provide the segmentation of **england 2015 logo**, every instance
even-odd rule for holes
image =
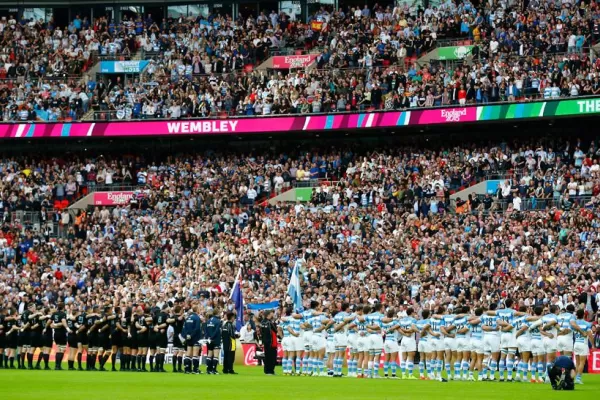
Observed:
[[[466,116],[467,112],[466,108],[461,108],[463,109],[454,109],[444,110],[446,109],[441,110],[441,118],[445,119],[447,123],[448,122],[460,122],[460,121],[463,116]]]

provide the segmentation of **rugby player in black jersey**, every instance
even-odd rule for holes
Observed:
[[[126,317],[129,321],[129,334],[128,336],[130,340],[131,346],[130,369],[132,371],[137,371],[137,365],[138,343],[138,338],[136,324],[137,314],[136,312],[137,306],[135,303],[132,308],[128,308],[126,313]]]
[[[39,306],[37,310],[35,310],[35,303],[32,308],[32,312],[30,316],[30,346],[27,355],[26,354],[28,367],[30,369],[34,369],[33,362],[35,350],[38,349],[39,351],[38,361],[36,369],[40,369],[40,362],[43,357],[42,346],[42,331],[44,328],[45,318],[42,306]]]
[[[18,365],[18,369],[26,369],[25,362],[26,355],[28,352],[30,345],[30,333],[29,329],[31,325],[30,317],[34,309],[34,305],[32,302],[23,313],[17,322],[19,329],[17,341]]]
[[[68,310],[67,317],[67,325],[71,332],[67,335],[67,344],[69,348],[68,361],[68,370],[75,370],[74,364],[76,355],[78,353],[77,326],[77,318],[73,304]]]
[[[42,325],[41,340],[42,351],[39,356],[37,362],[36,369],[40,369],[40,361],[43,360],[45,365],[44,369],[49,371],[49,359],[53,344],[53,331],[51,327],[52,319],[51,321],[51,316],[55,309],[47,307],[43,311],[43,316],[39,318]]]
[[[5,346],[7,350],[5,361],[5,368],[15,369],[14,363],[16,352],[18,340],[18,316],[15,307],[9,307],[4,318],[5,332]]]
[[[77,346],[78,352],[77,354],[78,370],[83,371],[82,362],[83,353],[88,352],[89,344],[87,332],[85,307],[81,305],[78,311],[78,314],[76,318],[76,323],[75,325],[77,329],[76,334]]]
[[[181,339],[181,336],[185,319],[182,307],[178,305],[173,308],[173,311],[168,320],[168,324],[172,326],[173,330],[172,348],[173,366],[173,373],[183,373],[182,365],[185,352],[184,346]]]
[[[99,322],[101,317],[99,313],[99,305],[94,305],[92,309],[92,313],[86,314],[86,325],[88,340],[88,353],[86,366],[86,370],[93,371],[97,370],[95,365],[97,360],[98,340],[98,334]]]
[[[168,345],[167,330],[169,317],[167,313],[168,309],[168,304],[165,304],[160,311],[156,313],[154,321],[155,343],[155,357],[156,365],[155,372],[166,372],[164,368],[165,356]]]
[[[110,348],[110,319],[114,319],[112,312],[111,307],[105,307],[98,323],[98,341],[97,345],[98,349],[98,353],[97,355],[100,367],[99,370],[102,371],[106,371],[104,366],[109,357],[108,352]]]
[[[135,328],[137,336],[137,354],[138,372],[148,372],[146,368],[146,359],[148,347],[148,321],[147,323],[148,316],[144,312],[143,308],[139,306],[136,311]]]
[[[120,317],[122,332],[122,343],[123,349],[121,355],[121,362],[120,369],[123,371],[129,371],[131,363],[131,347],[130,324],[131,326],[130,318],[130,314],[128,318],[127,307],[126,310]]]
[[[121,311],[120,307],[114,307],[113,312],[108,318],[110,329],[111,362],[112,366],[112,371],[116,371],[116,359],[118,352],[121,352],[121,370],[123,370],[124,361],[123,348],[123,334],[128,332],[122,327],[121,322]]]
[[[60,302],[57,306],[57,311],[54,312],[51,317],[52,324],[51,325],[54,335],[54,341],[57,347],[57,351],[55,359],[56,363],[55,370],[62,370],[62,361],[67,342],[67,334],[71,331],[68,327],[67,322],[67,317],[65,311],[65,307],[64,303]]]

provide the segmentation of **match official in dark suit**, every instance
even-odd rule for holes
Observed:
[[[223,374],[237,374],[233,369],[233,364],[235,359],[236,343],[236,339],[239,335],[235,331],[235,314],[232,312],[228,312],[226,315],[226,322],[223,324],[221,334],[222,338],[223,360]]]
[[[267,375],[275,375],[275,370],[277,355],[277,325],[272,321],[273,317],[273,310],[266,310],[261,325],[261,337],[264,348],[264,373]]]

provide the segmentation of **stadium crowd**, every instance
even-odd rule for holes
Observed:
[[[0,307],[5,322],[29,311],[49,316],[58,304],[74,324],[77,315],[92,315],[111,332],[117,326],[107,316],[129,311],[122,326],[131,324],[137,313],[152,322],[158,311],[179,306],[176,319],[193,305],[204,311],[232,311],[234,306],[229,294],[238,269],[242,269],[244,301],[248,303],[289,302],[287,288],[293,266],[299,265],[304,298],[334,311],[347,302],[355,308],[378,305],[403,313],[410,307],[416,314],[442,306],[458,315],[463,306],[487,308],[513,298],[517,307],[581,308],[587,321],[596,321],[598,308],[598,210],[600,187],[597,144],[574,141],[522,141],[473,147],[370,149],[349,147],[337,150],[314,147],[289,152],[276,149],[248,154],[209,152],[153,161],[136,158],[88,157],[69,160],[6,159],[0,164],[3,224],[0,233]],[[18,214],[43,208],[55,198],[75,200],[84,186],[130,183],[139,185],[131,203],[111,208],[95,207],[62,222],[65,234],[54,238],[49,230],[23,225]],[[450,193],[495,175],[508,178],[491,196],[449,201]],[[264,202],[295,185],[316,184],[310,203]],[[15,341],[11,346],[19,346],[20,366],[26,366],[22,346],[41,346]],[[26,318],[13,328],[13,333],[31,330]],[[37,325],[36,329],[60,328],[60,321]],[[107,337],[89,347],[109,349]],[[109,354],[91,352],[106,362]],[[143,345],[137,358],[145,354]],[[96,362],[88,358],[88,368]]]
[[[78,118],[90,109],[95,111],[97,118],[179,118],[215,116],[224,113],[240,115],[258,115],[386,109],[504,101],[524,101],[539,97],[552,98],[598,94],[600,90],[597,77],[599,64],[590,59],[588,49],[599,33],[596,4],[567,2],[558,6],[551,2],[530,1],[524,11],[514,1],[487,3],[477,7],[465,0],[460,2],[444,1],[439,7],[412,8],[405,5],[332,11],[324,7],[310,15],[306,24],[284,13],[234,18],[218,14],[173,18],[155,21],[150,17],[125,20],[118,24],[103,17],[90,21],[77,17],[65,28],[55,26],[52,20],[47,23],[10,18],[0,22],[3,52],[0,56],[0,113],[3,120],[61,120]],[[89,67],[94,54],[124,58],[139,51],[152,62],[139,77],[124,82],[120,79],[70,79],[48,80],[52,77],[79,76]],[[299,48],[317,55],[315,69],[284,71],[251,71],[271,55]],[[448,44],[474,44],[466,63],[416,63],[417,58],[434,48],[443,39],[454,39]]]

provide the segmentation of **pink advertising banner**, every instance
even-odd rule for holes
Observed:
[[[118,191],[116,192],[97,192],[93,193],[93,205],[98,206],[115,206],[126,205],[130,202],[134,195],[134,192],[130,191]]]
[[[568,100],[482,105],[471,105],[463,107],[452,107],[425,109],[410,109],[399,111],[363,112],[318,115],[303,114],[286,116],[262,116],[184,120],[163,120],[98,122],[48,123],[42,122],[28,123],[0,123],[0,138],[98,137],[157,136],[201,135],[237,135],[271,133],[310,132],[341,130],[359,130],[383,128],[508,120],[526,118],[555,117],[600,114],[600,99],[577,99]]]
[[[272,61],[272,68],[277,69],[288,69],[303,68],[308,66],[312,64],[317,58],[317,54],[308,54],[306,55],[300,55],[278,56],[273,56]]]

